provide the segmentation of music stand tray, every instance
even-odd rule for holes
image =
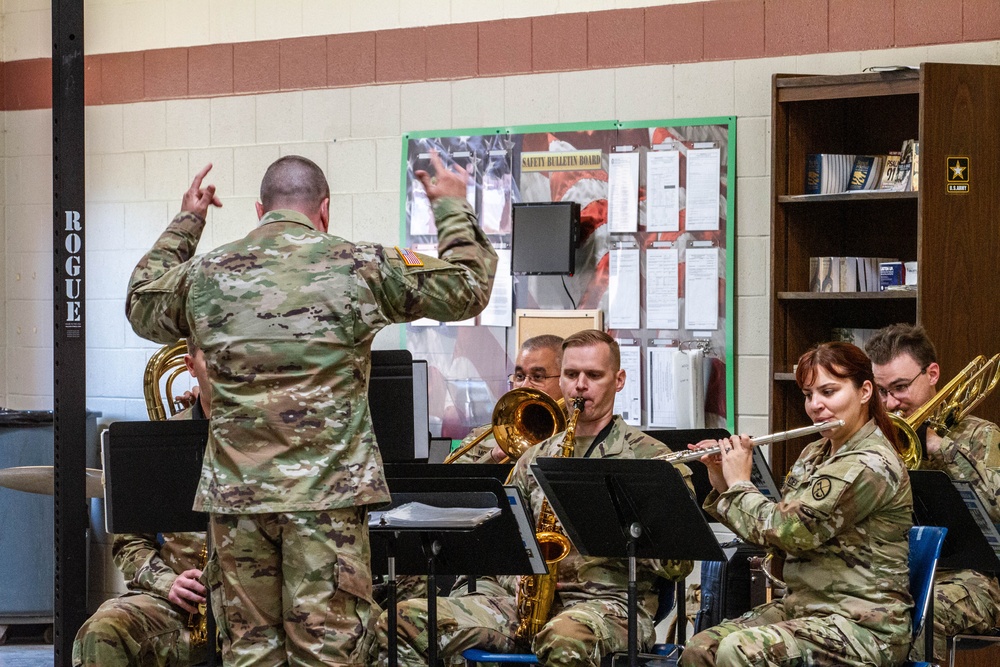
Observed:
[[[951,480],[945,472],[936,470],[918,470],[909,472],[913,496],[915,520],[916,525],[944,526],[948,529],[938,565],[939,569],[968,569],[989,573],[1000,573],[1000,536],[970,484]]]
[[[612,459],[538,458],[530,468],[575,547],[585,557],[629,558],[629,665],[637,665],[637,595],[635,577],[635,558],[722,561],[725,556],[705,518],[676,468],[668,462],[652,460]]]
[[[390,506],[378,509],[385,511],[413,501],[436,507],[499,507],[501,515],[471,528],[429,523],[402,527],[370,521],[373,574],[385,572],[389,575],[388,646],[390,667],[396,666],[396,602],[395,577],[397,573],[428,576],[428,664],[436,664],[437,654],[436,601],[436,574],[469,575],[471,581],[479,574],[541,574],[547,570],[530,521],[516,515],[529,512],[524,502],[518,505],[496,478],[455,478],[449,477],[387,478],[393,501]]]

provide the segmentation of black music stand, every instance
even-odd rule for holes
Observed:
[[[106,530],[111,533],[205,532],[210,549],[210,533],[208,529],[208,514],[191,509],[201,475],[202,460],[208,436],[208,419],[154,421],[114,422],[102,436],[102,459],[105,478],[105,500]],[[206,595],[206,615],[208,638],[208,666],[216,666],[216,624],[211,610],[210,593]]]
[[[396,573],[428,576],[428,664],[436,665],[437,657],[436,574],[468,575],[472,582],[477,574],[543,574],[546,569],[523,501],[518,508],[498,480],[493,478],[459,478],[449,477],[391,478],[387,481],[393,498],[392,504],[374,514],[369,523],[371,538],[373,574],[386,572],[389,578],[388,649],[390,667],[397,666],[396,609]],[[499,507],[501,512],[499,516],[477,526],[459,526],[428,522],[422,525],[403,526],[381,523],[379,513],[410,502],[417,502],[436,507]],[[515,508],[524,516],[515,516]]]
[[[916,525],[942,526],[948,529],[938,564],[939,569],[968,569],[995,574],[1000,573],[1000,561],[997,554],[1000,549],[1000,536],[983,509],[973,512],[969,504],[983,506],[970,488],[965,491],[972,494],[972,498],[963,498],[963,493],[955,486],[963,482],[953,482],[944,471],[933,470],[918,470],[909,472],[913,496],[915,520]]]
[[[575,547],[584,556],[618,558],[626,556],[629,562],[628,605],[628,658],[630,667],[636,667],[638,658],[637,625],[637,595],[635,575],[635,558],[725,561],[725,554],[678,471],[669,462],[652,460],[540,458],[530,466],[534,475]],[[678,540],[676,535],[684,535],[685,540]]]

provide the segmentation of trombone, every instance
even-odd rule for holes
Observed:
[[[561,399],[557,401],[540,390],[522,387],[510,390],[500,397],[494,409],[492,417],[492,428],[488,429],[473,440],[448,455],[443,463],[451,463],[480,443],[486,436],[492,434],[500,447],[510,460],[516,460],[530,447],[564,430],[566,426],[565,400]]]
[[[977,356],[936,394],[908,417],[904,418],[898,412],[888,414],[904,443],[905,451],[902,456],[907,469],[918,470],[924,457],[924,447],[916,432],[924,423],[942,437],[955,427],[984,399],[993,391],[1000,379],[1000,353],[987,360],[984,355]]]

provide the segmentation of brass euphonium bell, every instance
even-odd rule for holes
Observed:
[[[989,395],[1000,380],[1000,353],[987,360],[982,354],[972,361],[929,400],[906,419],[897,413],[890,413],[889,417],[903,442],[902,460],[908,469],[915,470],[919,468],[924,457],[924,446],[916,432],[926,423],[942,438],[969,414],[975,406]]]
[[[449,455],[444,462],[451,463],[481,442],[487,435],[492,434],[500,447],[510,460],[516,460],[530,447],[566,429],[566,417],[563,399],[556,400],[539,390],[528,388],[515,388],[502,395],[494,408],[492,418],[492,428]]]

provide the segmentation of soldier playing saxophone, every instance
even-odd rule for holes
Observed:
[[[515,638],[519,620],[515,595],[478,594],[437,599],[439,656],[452,661],[466,648],[477,647],[505,652],[531,649],[545,665],[599,666],[602,655],[627,649],[627,563],[626,559],[584,558],[574,547],[560,563],[550,617],[527,647]],[[615,394],[624,387],[625,373],[621,368],[618,344],[604,332],[589,330],[574,334],[564,341],[560,385],[568,403],[579,396],[584,402],[576,427],[574,456],[598,458],[647,458],[669,451],[665,446],[628,425],[613,412]],[[652,618],[657,601],[657,584],[662,578],[673,579],[687,575],[692,565],[688,562],[639,561],[637,572],[639,599],[639,632],[642,643],[649,644],[653,637]],[[427,663],[426,600],[412,600],[398,606],[399,665],[415,666]],[[513,479],[529,502],[537,520],[544,496],[530,472],[530,464],[540,456],[559,456],[565,434],[559,433],[529,449],[518,461]],[[379,621],[379,639],[385,659],[386,618]],[[682,465],[677,467],[687,480],[691,471]]]

